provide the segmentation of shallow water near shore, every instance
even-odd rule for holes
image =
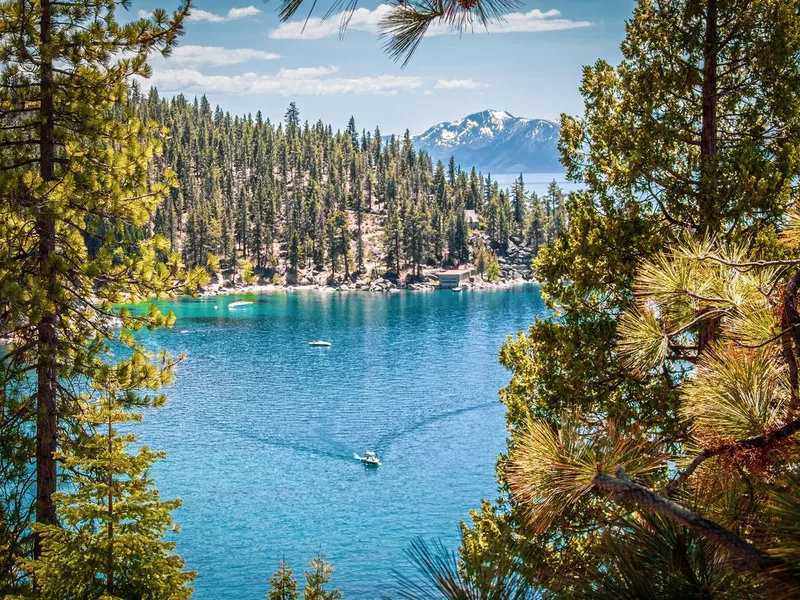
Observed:
[[[145,345],[185,354],[165,408],[151,410],[136,428],[142,442],[168,452],[167,460],[156,465],[153,473],[164,497],[182,497],[183,503],[174,516],[182,528],[177,549],[197,574],[195,598],[201,600],[235,597],[239,600],[264,599],[271,575],[284,557],[300,580],[309,559],[321,549],[336,568],[332,583],[345,592],[345,598],[372,600],[392,592],[392,569],[407,570],[404,551],[415,537],[440,538],[455,549],[459,538],[458,524],[484,498],[495,498],[494,461],[504,447],[504,411],[496,392],[510,377],[496,360],[502,341],[546,312],[535,285],[488,292],[368,294],[283,293],[181,300],[161,306],[175,310],[178,320],[173,330],[143,334]],[[384,463],[378,469],[361,466],[352,455],[374,448]],[[330,348],[308,346],[314,338],[333,342]],[[230,303],[244,300],[254,304],[229,308]]]

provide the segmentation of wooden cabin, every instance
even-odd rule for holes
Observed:
[[[448,270],[444,271],[439,274],[439,287],[442,289],[452,289],[460,286],[468,282],[470,278],[470,269],[456,269],[454,270]]]

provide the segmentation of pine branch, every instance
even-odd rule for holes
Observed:
[[[740,568],[765,575],[784,584],[788,584],[794,590],[800,589],[800,574],[782,559],[772,556],[713,521],[709,520],[679,504],[657,494],[648,488],[627,480],[624,469],[617,468],[616,478],[599,472],[593,476],[592,482],[597,489],[611,494],[616,502],[630,502],[665,516],[714,541],[727,550],[733,560]]]
[[[693,257],[700,261],[709,260],[739,270],[746,272],[756,268],[772,266],[793,266],[800,265],[800,259],[766,260],[738,262],[734,261],[730,261],[713,254],[701,254]]]
[[[694,458],[687,468],[670,481],[661,491],[661,493],[670,494],[686,481],[703,462],[715,456],[736,450],[761,449],[782,441],[792,436],[800,430],[800,419],[792,421],[773,431],[763,434],[721,444],[714,448],[704,450]]]

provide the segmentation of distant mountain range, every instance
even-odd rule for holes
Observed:
[[[563,171],[557,148],[560,126],[554,121],[516,117],[505,111],[497,110],[485,110],[454,121],[441,123],[432,127],[423,133],[413,137],[415,148],[426,151],[435,161],[440,160],[446,164],[452,155],[463,169],[475,167],[484,173],[551,172]]]

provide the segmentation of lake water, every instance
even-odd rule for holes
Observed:
[[[585,185],[567,181],[564,172],[555,172],[551,173],[522,173],[526,191],[531,192],[535,192],[540,196],[546,193],[551,182],[555,181],[563,191],[568,192],[581,190]],[[491,176],[493,181],[497,181],[501,189],[510,189],[521,173],[496,174],[492,173]]]
[[[500,291],[409,293],[383,295],[306,293],[191,299],[163,305],[177,312],[176,328],[143,335],[146,345],[185,354],[166,407],[149,411],[137,429],[141,442],[168,452],[167,460],[158,464],[153,473],[164,497],[182,497],[183,505],[174,515],[181,527],[177,548],[197,575],[195,599],[264,600],[270,577],[283,557],[299,576],[311,557],[322,549],[335,566],[334,583],[351,599],[375,600],[392,589],[391,569],[405,569],[404,551],[415,537],[441,538],[455,549],[459,538],[458,524],[482,498],[495,498],[494,461],[504,447],[504,411],[496,392],[510,377],[496,359],[504,337],[525,328],[545,310],[535,285]],[[375,448],[384,466],[368,469],[353,459],[353,453]],[[330,349],[307,346],[312,338],[332,341]],[[229,303],[243,299],[255,302],[247,307],[228,308]]]

